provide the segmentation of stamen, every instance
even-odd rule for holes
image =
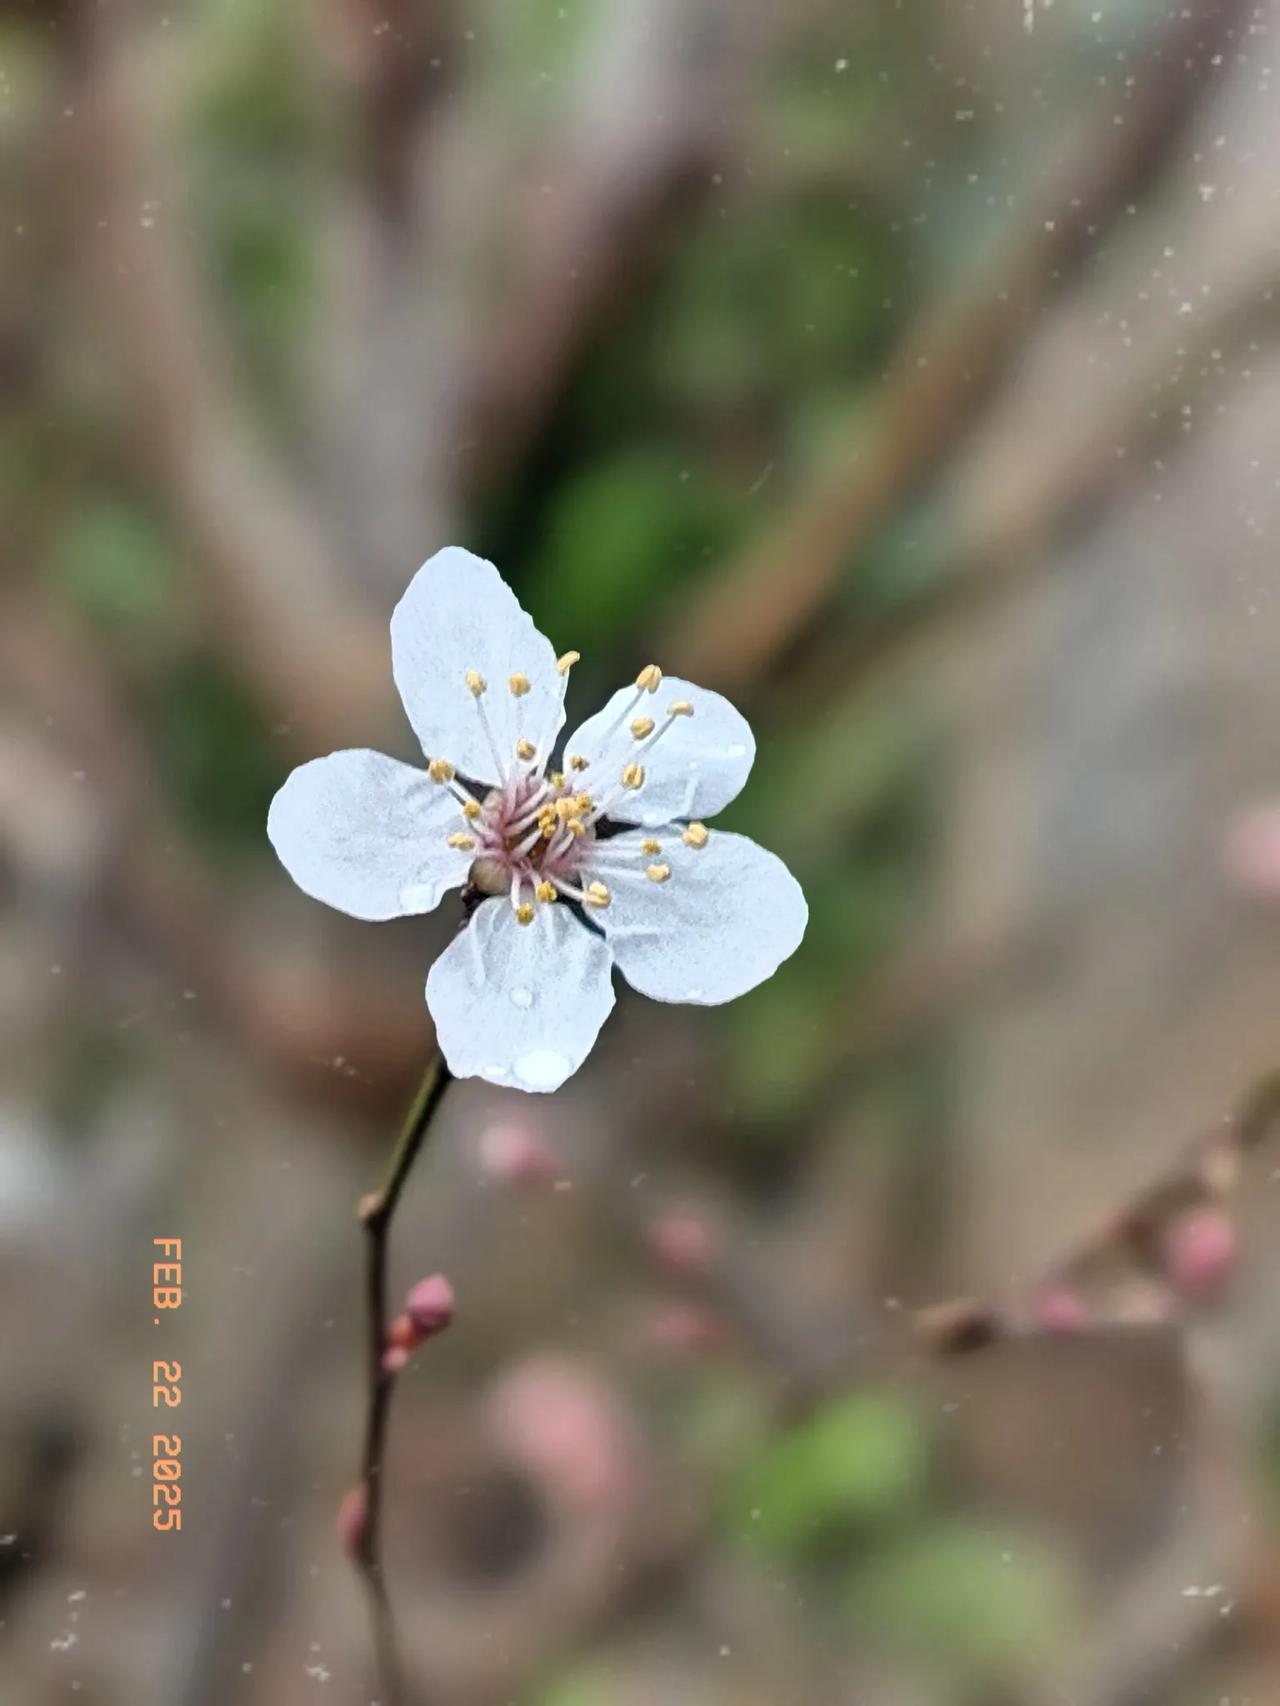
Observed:
[[[467,686],[474,696],[481,723],[497,772],[497,779],[505,786],[508,780],[507,767],[502,758],[483,701],[483,695],[487,689],[487,682],[474,670],[467,670],[466,675]]]
[[[555,666],[560,680],[556,703],[546,730],[540,742],[540,749],[549,755],[559,726],[559,722],[564,706],[569,671],[582,655],[576,651],[568,651],[558,658]]]
[[[443,758],[435,758],[429,761],[427,768],[430,778],[437,783],[443,784],[453,781],[456,775],[456,770],[453,764]]]
[[[644,768],[636,763],[629,763],[622,772],[620,779],[623,787],[630,790],[638,789],[644,784],[646,774]]]
[[[508,856],[515,861],[524,857],[537,844],[538,840],[544,836],[545,832],[540,822],[529,833],[522,841],[510,849]]]
[[[482,808],[479,803],[471,798],[462,801],[462,809],[465,816],[472,821],[480,817]]]
[[[655,664],[649,664],[643,668],[637,676],[635,684],[638,690],[655,693],[660,685],[662,678],[662,670]]]
[[[537,750],[534,744],[527,739],[521,738],[516,745],[517,757],[524,761],[532,760],[536,755]]]
[[[515,910],[517,923],[525,927],[533,922],[535,914],[535,907],[527,901],[518,905]]]
[[[584,893],[584,899],[587,904],[602,908],[606,907],[610,904],[611,898],[610,892],[604,883],[596,880],[588,884]]]
[[[451,848],[468,851],[475,849],[476,841],[472,836],[459,832],[448,835],[447,843]]]
[[[565,776],[560,772],[553,772],[548,779],[552,788],[558,792],[562,792],[565,787]]]
[[[642,740],[652,733],[655,726],[654,720],[647,716],[634,718],[629,725],[630,732],[635,740]]]
[[[652,881],[659,884],[664,883],[668,880],[672,872],[668,865],[655,863],[646,867],[646,876]]]
[[[550,881],[543,879],[535,886],[535,896],[538,901],[547,904],[554,902],[557,898],[557,892],[554,886]]]
[[[682,834],[681,838],[683,843],[693,849],[701,849],[707,845],[709,838],[709,832],[704,823],[694,822],[689,824]]]
[[[535,821],[543,809],[541,802],[545,800],[548,790],[547,782],[543,780],[525,803],[521,815],[507,826],[508,834],[518,834]]]
[[[688,700],[676,700],[669,705],[667,715],[671,718],[682,716],[690,717],[694,715],[694,707]]]
[[[652,838],[648,838],[642,842],[641,847],[642,852],[649,855],[655,855],[661,853],[661,843],[656,839]]]
[[[568,763],[571,769],[581,772],[588,768],[591,763],[589,759],[580,754],[571,754],[568,758]]]
[[[518,699],[529,693],[531,684],[528,677],[521,673],[512,673],[508,679],[508,685],[512,696]]]

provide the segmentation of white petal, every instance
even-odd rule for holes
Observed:
[[[643,767],[647,777],[641,789],[628,791],[609,808],[610,818],[654,827],[672,819],[713,817],[738,794],[748,778],[755,754],[755,740],[745,719],[725,697],[679,678],[665,676],[656,694],[645,693],[631,712],[637,690],[630,686],[615,693],[603,709],[577,729],[567,742],[566,751],[588,757],[593,761],[581,781],[597,795],[617,782],[624,766],[635,758]],[[660,727],[670,703],[683,700],[695,707],[693,716],[677,718],[649,754],[639,753],[628,724],[636,717],[651,717]],[[621,716],[621,725],[609,736],[608,731]]]
[[[459,1077],[478,1076],[496,1084],[540,1092],[556,1090],[583,1063],[614,1003],[610,953],[604,942],[562,902],[539,906],[532,924],[520,926],[507,899],[493,899],[481,904],[468,926],[431,968],[425,991],[442,1050],[452,1072]]]
[[[605,934],[619,969],[637,991],[658,1000],[712,1005],[733,999],[764,981],[794,952],[804,933],[809,912],[802,890],[782,861],[743,835],[712,831],[706,846],[696,850],[681,841],[681,824],[670,824],[653,832],[661,853],[645,854],[639,832],[627,832],[599,843],[598,876],[611,891],[611,904],[593,913]],[[648,865],[670,867],[668,880],[655,883],[644,874]]]
[[[493,565],[456,546],[437,551],[419,570],[392,614],[391,633],[394,679],[411,724],[427,756],[447,758],[466,776],[494,783],[516,763],[516,743],[523,738],[534,742],[543,761],[563,722],[563,682],[555,669],[555,651],[534,625]],[[488,683],[482,702],[497,746],[496,758],[465,675],[473,669]],[[531,690],[517,700],[507,685],[512,675],[526,676]]]
[[[433,910],[447,890],[465,883],[473,854],[448,846],[447,836],[466,827],[456,798],[422,772],[372,750],[344,750],[312,761],[294,770],[274,797],[268,815],[268,835],[283,865],[303,892],[350,915],[365,920],[381,920]]]

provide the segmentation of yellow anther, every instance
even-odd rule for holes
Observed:
[[[676,700],[669,705],[667,713],[669,717],[691,717],[694,713],[694,708],[691,702],[684,700]]]
[[[517,742],[516,751],[519,758],[526,761],[534,758],[536,754],[535,744],[523,738]]]
[[[554,818],[540,819],[540,837],[544,840],[551,840],[557,831],[557,824]]]
[[[642,842],[642,851],[648,855],[655,855],[661,853],[661,844],[657,839],[649,838]]]
[[[525,901],[516,907],[515,914],[517,921],[520,925],[528,925],[533,922],[535,914],[535,906]]]
[[[574,797],[566,795],[556,800],[554,806],[555,813],[562,822],[576,814],[577,804]]]
[[[637,689],[652,693],[656,692],[662,680],[662,671],[656,664],[650,664],[644,667],[637,676],[635,684]]]
[[[487,689],[487,683],[483,676],[473,669],[468,669],[465,674],[466,685],[471,693],[477,698],[484,694]]]
[[[567,822],[566,826],[570,833],[576,837],[580,837],[585,834],[585,826],[579,817],[571,817]]]
[[[706,846],[709,839],[709,832],[704,823],[694,822],[689,824],[682,834],[681,838],[684,844],[695,849],[700,849]]]
[[[538,901],[544,903],[554,902],[557,898],[557,892],[552,883],[544,879],[535,886],[535,894]]]
[[[578,812],[583,813],[591,811],[593,803],[593,799],[591,794],[586,792],[580,792],[576,798],[576,807]]]
[[[571,768],[576,771],[582,771],[589,767],[590,761],[588,758],[580,754],[571,754],[568,758],[568,762]]]
[[[646,866],[646,876],[655,883],[664,883],[671,875],[670,867],[665,864],[654,863]]]
[[[475,800],[469,799],[462,804],[462,810],[465,817],[471,820],[477,819],[481,814],[481,806]]]
[[[609,905],[611,898],[608,888],[601,882],[597,880],[590,883],[584,891],[587,903],[594,906],[603,908]]]
[[[474,838],[458,831],[447,838],[449,846],[461,850],[472,850],[476,845]]]
[[[444,758],[436,758],[431,760],[428,766],[428,773],[431,779],[438,783],[446,783],[453,780],[456,774],[455,766]]]
[[[621,776],[622,785],[626,788],[632,790],[640,788],[644,784],[646,774],[643,767],[635,763],[630,763],[623,770]]]
[[[557,672],[564,676],[580,659],[581,653],[570,650],[557,659],[556,666]]]
[[[548,779],[552,788],[557,791],[563,791],[565,784],[565,778],[562,772],[552,772]]]
[[[527,676],[518,672],[510,675],[508,679],[509,690],[514,697],[519,698],[527,694],[530,690],[530,682]]]
[[[655,726],[654,720],[647,716],[634,718],[629,725],[631,734],[637,741],[642,740],[652,733]]]

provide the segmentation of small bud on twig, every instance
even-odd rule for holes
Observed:
[[[422,1279],[410,1290],[405,1301],[406,1312],[421,1341],[447,1329],[453,1318],[455,1305],[455,1295],[449,1280],[441,1274],[435,1274]]]
[[[1164,1255],[1168,1279],[1183,1296],[1194,1301],[1208,1301],[1219,1295],[1229,1278],[1235,1263],[1237,1244],[1235,1231],[1229,1216],[1221,1208],[1205,1207],[1192,1210],[1175,1220],[1168,1230],[1164,1245]]]

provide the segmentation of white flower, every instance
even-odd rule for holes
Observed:
[[[455,546],[439,551],[417,573],[391,618],[393,672],[403,703],[429,763],[422,771],[368,750],[340,751],[295,769],[271,803],[267,831],[283,864],[305,893],[355,917],[376,920],[431,911],[452,887],[476,902],[467,925],[430,970],[425,995],[451,1072],[535,1091],[554,1091],[581,1065],[614,1003],[612,967],[642,994],[664,1001],[719,1004],[767,979],[802,940],[808,909],[798,884],[778,858],[738,834],[708,831],[703,822],[739,794],[754,759],[754,740],[745,719],[722,697],[647,667],[569,738],[559,772],[550,768],[575,652],[557,657],[492,565]]]

